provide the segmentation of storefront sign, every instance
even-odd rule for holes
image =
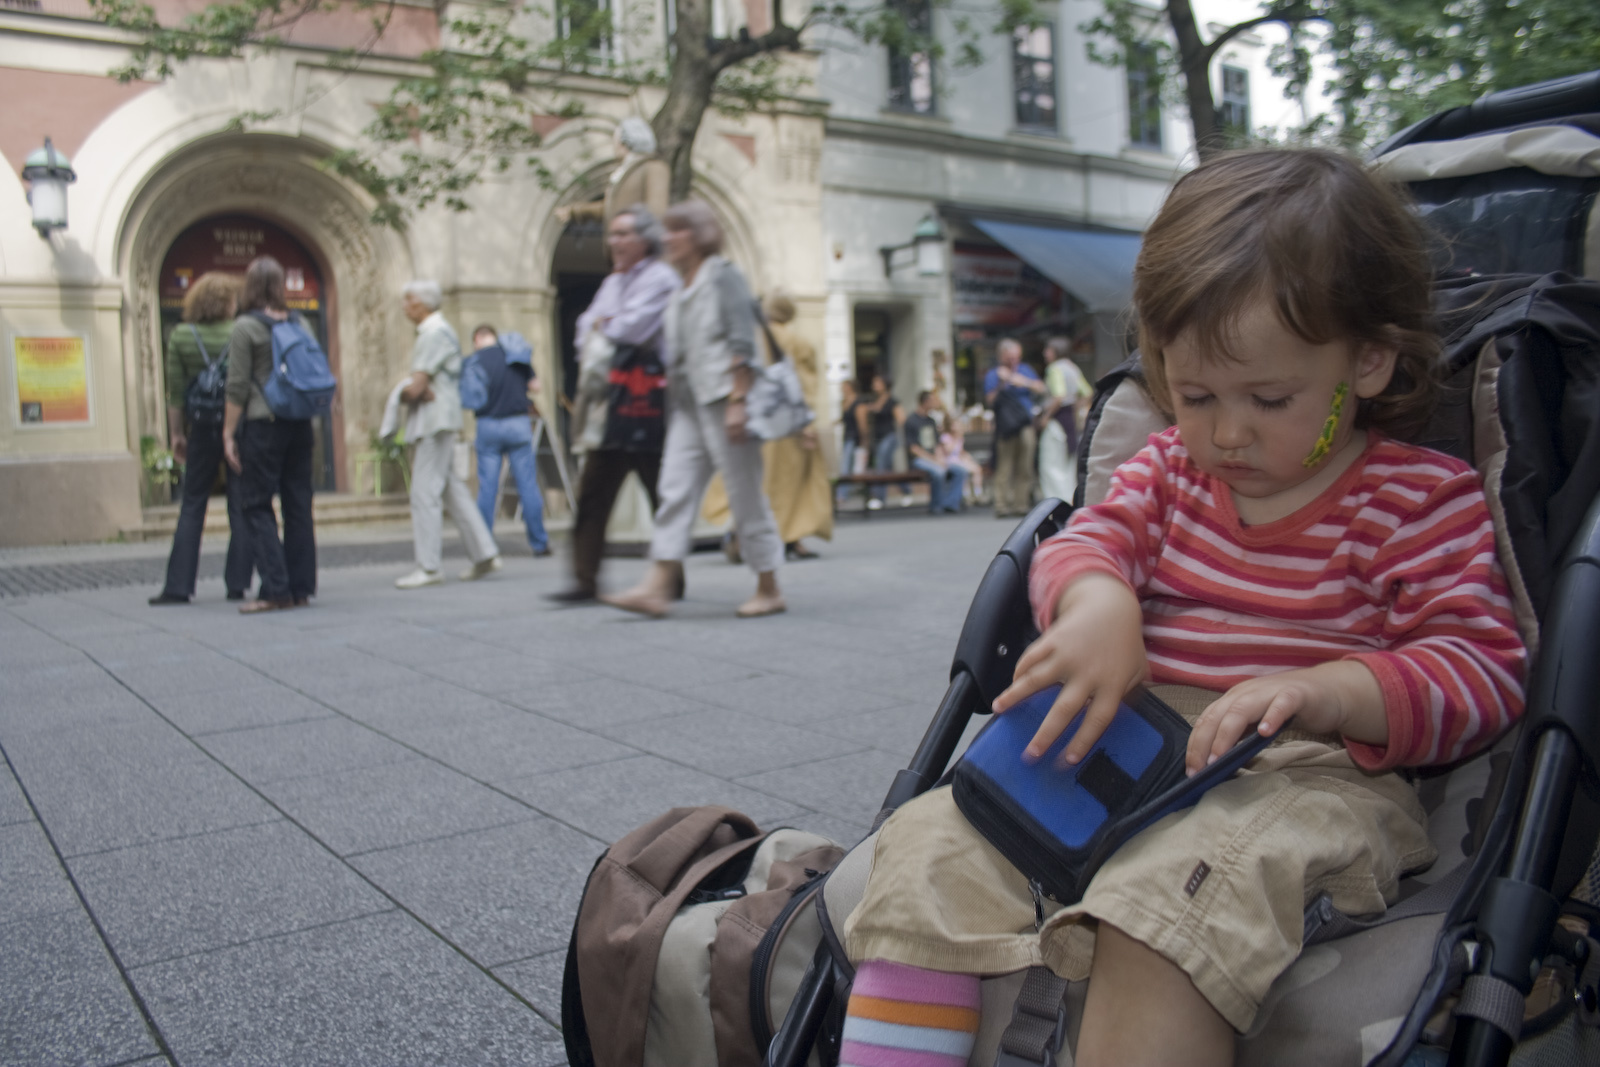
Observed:
[[[1058,287],[1029,267],[1019,258],[1002,249],[978,245],[956,244],[952,260],[952,283],[954,303],[954,324],[958,326],[1016,326],[1032,322],[1057,318],[1062,310],[1064,294]]]
[[[251,261],[261,255],[272,255],[284,268],[288,307],[301,312],[321,310],[323,293],[320,274],[309,252],[294,236],[277,226],[252,216],[231,214],[211,217],[189,227],[175,240],[164,261],[160,281],[161,305],[168,310],[179,308],[189,288],[199,276],[211,270],[242,275]]]
[[[19,422],[24,425],[86,424],[90,422],[89,377],[85,340],[80,336],[50,337],[17,337],[13,338],[14,376],[18,406],[17,411]]]

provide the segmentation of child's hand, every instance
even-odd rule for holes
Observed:
[[[1341,660],[1253,679],[1238,684],[1206,708],[1193,727],[1186,754],[1186,771],[1191,776],[1227,752],[1252,728],[1271,737],[1293,716],[1298,727],[1313,733],[1338,733],[1349,739],[1380,745],[1388,742],[1388,726],[1381,689],[1373,673],[1357,661]]]
[[[1121,580],[1104,573],[1088,573],[1073,581],[1061,598],[1054,623],[1019,659],[1012,684],[994,701],[993,710],[998,714],[1054,683],[1064,686],[1024,754],[1031,761],[1043,756],[1085,705],[1092,700],[1084,721],[1061,758],[1069,766],[1081,761],[1112,720],[1124,695],[1148,675],[1142,632],[1142,611],[1135,593]]]

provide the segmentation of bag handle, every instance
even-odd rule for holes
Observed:
[[[769,365],[778,363],[788,358],[786,352],[778,344],[771,330],[759,300],[751,300],[755,319],[760,325],[767,342],[769,353]]]

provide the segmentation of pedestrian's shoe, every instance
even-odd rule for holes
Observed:
[[[901,496],[900,505],[903,508],[910,508],[913,504],[913,498],[910,494]]]
[[[553,551],[547,546],[542,548],[536,548],[532,549],[532,554],[534,558],[547,558],[553,556]]]
[[[244,601],[246,594],[244,590],[228,590],[226,593],[226,600],[231,601]]]
[[[240,614],[251,614],[292,609],[296,606],[293,598],[273,599],[259,599],[242,603],[238,610]]]
[[[293,603],[295,607],[308,607],[310,604],[310,597],[307,595],[293,597]]]
[[[458,575],[461,581],[474,581],[501,569],[502,565],[499,555],[474,563]]]
[[[597,590],[576,586],[546,594],[546,599],[559,604],[578,604],[595,602],[597,598]]]
[[[186,596],[178,596],[164,591],[159,594],[148,599],[148,603],[153,606],[189,604],[191,599]]]
[[[412,572],[396,580],[395,585],[398,589],[407,590],[444,583],[441,571],[429,571],[418,567]]]
[[[868,509],[873,511],[880,510],[884,507],[884,503],[882,500],[875,498],[870,498],[867,504]]]

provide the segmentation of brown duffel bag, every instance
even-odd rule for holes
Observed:
[[[598,860],[585,889],[569,947],[562,996],[563,1029],[570,1067],[759,1067],[772,1034],[822,936],[812,905],[824,875],[842,858],[844,850],[820,836],[787,828],[763,834],[749,818],[729,808],[676,808],[623,837]]]

